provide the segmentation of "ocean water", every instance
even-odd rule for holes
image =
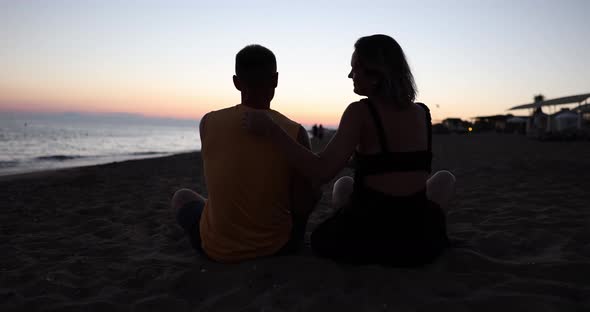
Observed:
[[[180,121],[120,116],[107,116],[103,117],[72,115],[44,116],[29,117],[0,114],[0,175],[4,175],[70,167],[93,165],[133,159],[164,156],[176,153],[200,150],[201,145],[198,130],[198,121]]]

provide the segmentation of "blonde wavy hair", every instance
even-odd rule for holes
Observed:
[[[359,64],[365,69],[367,74],[375,76],[378,80],[375,90],[375,95],[392,98],[396,106],[403,108],[408,106],[414,102],[417,93],[414,78],[412,74],[403,51],[399,44],[392,38],[386,35],[379,34],[359,38],[354,46]]]

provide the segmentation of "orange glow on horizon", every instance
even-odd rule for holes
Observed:
[[[42,86],[15,87],[11,88],[4,87],[0,88],[0,111],[47,112],[51,113],[68,112],[99,113],[129,113],[152,117],[184,119],[200,119],[205,113],[238,104],[240,99],[239,91],[231,88],[224,88],[204,96],[195,94],[200,90],[180,89],[176,90],[169,87],[151,88],[147,86],[103,86],[79,88],[46,85]],[[325,94],[280,92],[270,106],[295,121],[305,125],[322,124],[326,127],[337,128],[341,116],[349,103],[358,99],[358,97],[346,95],[340,96],[335,92],[336,96],[331,97]],[[454,104],[452,100],[448,100],[450,104],[444,103],[444,99],[431,99],[421,99],[430,107],[434,124],[448,117],[455,117],[467,120],[479,114],[487,114],[481,111],[485,105],[461,107],[462,114],[455,115],[450,113],[464,105]],[[440,103],[441,108],[433,103]]]
[[[131,90],[127,92],[114,92],[110,90],[100,90],[103,92],[90,92],[94,90],[84,90],[76,92],[66,92],[60,93],[56,91],[48,92],[41,92],[47,90],[23,89],[3,89],[0,98],[0,111],[47,112],[53,113],[58,112],[110,113],[130,113],[153,117],[158,117],[188,119],[199,118],[208,111],[216,109],[218,105],[232,103],[232,99],[226,98],[179,96],[169,95],[156,91],[141,91]],[[208,103],[219,103],[214,105]]]
[[[13,111],[47,113],[75,112],[90,113],[128,113],[142,115],[148,117],[155,117],[185,119],[199,119],[207,112],[239,104],[239,92],[230,90],[225,96],[205,96],[169,95],[176,93],[168,90],[133,89],[125,90],[114,90],[110,89],[102,90],[87,89],[69,90],[65,89],[27,88],[3,88],[0,93],[0,111]],[[274,99],[270,107],[302,124],[309,125],[319,123],[329,127],[336,127],[344,107],[339,111],[335,111],[335,107],[328,105],[321,106],[313,104],[301,105],[295,103],[307,102],[311,101]]]

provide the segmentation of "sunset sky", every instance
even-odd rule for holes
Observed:
[[[590,0],[483,1],[164,1],[52,1],[0,0],[0,111],[69,112],[127,112],[159,117],[198,118],[208,111],[240,103],[239,93],[232,85],[235,54],[247,44],[258,43],[270,48],[278,57],[279,85],[272,107],[301,122],[336,125],[346,105],[358,99],[347,76],[355,40],[364,35],[383,33],[394,37],[404,49],[416,79],[419,100],[429,105],[436,120],[450,117],[469,118],[482,115],[505,114],[508,107],[531,102],[534,95],[541,93],[550,98],[590,92]]]

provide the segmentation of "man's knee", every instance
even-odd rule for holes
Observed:
[[[171,203],[172,208],[177,209],[181,207],[188,202],[198,200],[198,196],[196,193],[189,189],[184,188],[175,192],[172,198]]]
[[[354,184],[354,180],[352,177],[348,176],[343,176],[336,181],[334,185],[334,191],[337,192],[344,192],[349,193],[347,192],[352,192]]]
[[[339,209],[349,205],[351,196],[353,192],[354,186],[354,179],[349,176],[344,176],[337,180],[334,184],[332,195],[332,204],[334,208]]]

